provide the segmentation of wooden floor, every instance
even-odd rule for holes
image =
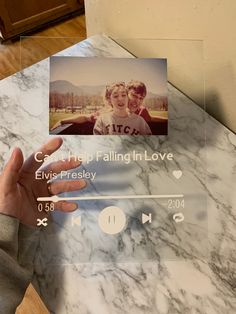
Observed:
[[[82,40],[86,38],[86,32],[85,15],[80,16],[74,17],[66,21],[59,23],[41,31],[33,34],[29,37],[21,38],[21,40],[0,44],[0,80],[15,73],[21,69],[37,62]],[[24,299],[16,311],[17,314],[50,314],[32,285],[30,285],[27,290]]]
[[[18,307],[16,311],[16,314],[50,314],[46,307],[37,293],[32,285],[30,284],[25,294],[24,298],[22,302]]]
[[[37,62],[82,40],[86,38],[86,31],[85,16],[81,15],[72,18],[68,20],[54,25],[32,35],[27,37],[23,37],[19,40],[14,42],[9,41],[5,43],[0,43],[0,80],[15,73],[21,69],[31,65]]]

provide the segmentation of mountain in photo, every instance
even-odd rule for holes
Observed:
[[[101,95],[104,89],[104,85],[92,86],[83,85],[85,86],[79,86],[75,85],[68,81],[64,80],[58,80],[56,81],[50,82],[50,92],[56,92],[64,94],[68,93],[72,93],[79,96],[84,95],[90,96],[97,95]]]

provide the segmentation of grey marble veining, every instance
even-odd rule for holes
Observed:
[[[185,221],[180,224],[174,223],[172,217],[173,211],[167,209],[165,203],[156,200],[142,201],[90,201],[79,202],[80,210],[70,215],[55,213],[51,225],[41,232],[40,245],[35,258],[35,274],[34,283],[52,313],[97,313],[101,314],[146,313],[182,313],[232,314],[236,312],[236,276],[235,245],[236,235],[235,194],[235,183],[236,155],[235,151],[236,139],[235,135],[207,114],[190,100],[169,84],[169,135],[165,137],[134,138],[124,137],[64,136],[63,152],[70,150],[77,152],[85,151],[93,153],[97,150],[105,152],[112,150],[125,153],[134,150],[141,152],[145,150],[150,154],[158,151],[174,153],[174,160],[170,162],[148,161],[133,162],[127,165],[123,163],[91,163],[82,167],[88,171],[97,171],[96,179],[79,195],[149,194],[182,193],[186,195]],[[49,60],[47,59],[0,82],[0,149],[1,167],[9,156],[9,150],[14,146],[20,146],[26,155],[40,146],[48,137]],[[129,53],[105,36],[98,35],[88,39],[59,53],[58,55],[109,57],[132,57]],[[100,210],[109,205],[116,205],[124,209],[128,221],[126,230],[117,236],[106,236],[98,229],[97,218]],[[140,222],[140,214],[144,209],[153,213],[153,224],[143,226]],[[78,215],[82,216],[82,227],[72,226],[72,218]],[[178,180],[173,176],[172,170],[183,170],[183,176]],[[69,195],[78,195],[74,192]]]

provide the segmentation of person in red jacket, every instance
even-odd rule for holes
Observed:
[[[128,100],[128,107],[130,112],[138,115],[144,118],[145,121],[148,122],[152,121],[152,118],[148,111],[148,109],[143,105],[144,99],[147,95],[147,91],[146,87],[144,83],[140,81],[135,81],[131,80],[127,85],[128,95],[129,102]]]

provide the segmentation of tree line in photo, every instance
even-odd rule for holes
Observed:
[[[105,106],[102,95],[77,95],[72,92],[65,93],[61,93],[56,91],[51,91],[49,97],[49,108],[50,112],[68,112],[75,113],[73,112],[90,113],[101,109]],[[155,97],[150,97],[145,99],[145,104],[148,109],[152,111],[168,111],[168,104],[167,97],[163,96],[157,96]]]

